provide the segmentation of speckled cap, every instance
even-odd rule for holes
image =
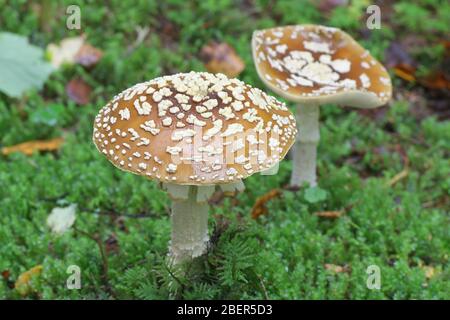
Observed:
[[[255,31],[252,40],[252,46],[254,62],[259,76],[268,87],[281,96],[292,101],[303,103],[313,103],[317,104],[334,103],[363,108],[373,108],[383,105],[391,98],[392,92],[391,80],[385,68],[351,37],[346,33],[338,29],[316,25],[296,25]]]
[[[278,101],[273,97],[236,79],[229,79],[225,75],[195,72],[160,77],[134,86],[122,92],[99,111],[94,123],[93,140],[98,150],[103,153],[117,168],[164,182],[185,185],[206,185],[232,183],[273,166],[284,157],[294,142],[297,131],[294,117],[284,103]]]

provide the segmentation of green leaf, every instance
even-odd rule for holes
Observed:
[[[29,44],[27,38],[12,33],[4,32],[0,32],[0,90],[9,96],[14,97],[20,97],[26,91],[33,88],[40,89],[54,68],[43,59],[44,51],[40,48]]]
[[[327,192],[324,190],[318,187],[312,187],[314,188],[310,188],[306,189],[305,194],[304,196],[306,201],[310,203],[316,203],[322,201],[324,201],[327,197]]]

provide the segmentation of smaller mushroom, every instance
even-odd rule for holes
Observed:
[[[317,185],[316,170],[316,161],[317,145],[320,138],[319,129],[319,106],[328,103],[368,109],[382,106],[390,100],[392,93],[391,80],[385,68],[351,37],[346,33],[339,29],[315,25],[296,25],[255,31],[252,40],[253,59],[259,76],[264,83],[272,90],[286,99],[298,103],[296,118],[299,133],[294,149],[293,170],[291,178],[291,185],[302,186],[305,182],[312,186]]]
[[[208,200],[216,189],[220,188],[226,193],[244,190],[243,179],[255,173],[269,169],[281,161],[295,141],[296,129],[295,118],[284,104],[263,92],[236,79],[230,79],[222,74],[217,74],[190,72],[161,77],[134,86],[122,92],[99,111],[94,123],[93,140],[98,150],[119,169],[157,180],[172,199],[171,217],[172,229],[169,253],[175,265],[202,255],[206,250],[208,242]]]

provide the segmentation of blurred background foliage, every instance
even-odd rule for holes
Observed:
[[[132,1],[54,1],[0,0],[0,31],[23,36],[30,46],[41,49],[48,64],[55,63],[50,44],[61,49],[63,40],[80,37],[88,53],[56,67],[43,84],[16,97],[0,94],[0,298],[76,298],[109,299],[133,298],[152,299],[180,298],[319,299],[444,299],[449,297],[449,215],[450,165],[449,85],[450,47],[449,39],[450,3],[443,0],[390,1],[342,0],[275,0]],[[96,150],[91,140],[93,118],[99,109],[117,93],[134,84],[162,75],[180,72],[209,70],[204,54],[220,43],[229,47],[229,61],[241,65],[238,77],[254,86],[265,89],[256,74],[251,57],[250,41],[253,30],[281,25],[315,23],[343,28],[389,68],[394,86],[394,97],[389,105],[370,111],[323,106],[321,117],[321,140],[319,148],[319,188],[294,191],[285,188],[290,172],[290,159],[284,161],[277,176],[253,176],[245,181],[247,190],[235,197],[218,196],[212,200],[210,226],[213,241],[209,254],[196,263],[201,272],[175,277],[164,261],[170,233],[168,198],[153,182],[115,169]],[[61,236],[54,235],[45,222],[52,209],[77,204],[75,225]],[[66,289],[67,267],[74,264],[81,268],[82,287],[79,291]],[[375,3],[381,7],[381,29],[368,30],[366,7]],[[373,263],[381,268],[381,290],[368,290],[366,268]],[[68,5],[78,5],[81,10],[81,30],[66,29]],[[265,203],[264,215],[252,219],[255,202],[269,192],[282,188],[282,192]],[[25,153],[24,141],[31,151]]]

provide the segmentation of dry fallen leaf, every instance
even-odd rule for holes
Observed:
[[[266,206],[267,202],[272,199],[280,196],[282,192],[278,189],[274,189],[269,192],[258,198],[257,199],[252,209],[251,217],[256,220],[259,216],[264,215],[268,213],[268,210]]]
[[[330,218],[334,219],[337,218],[341,217],[344,213],[344,210],[338,210],[336,211],[326,211],[316,212],[315,215],[319,217]]]
[[[387,186],[391,187],[392,186],[396,184],[399,181],[403,179],[408,176],[409,172],[409,170],[408,169],[404,169],[399,173],[397,174],[387,182]]]
[[[53,233],[60,235],[67,231],[74,223],[76,218],[76,210],[77,204],[73,204],[63,208],[57,207],[52,209],[51,214],[47,218],[47,225],[49,226]]]
[[[347,272],[349,271],[349,267],[346,265],[342,266],[333,264],[325,264],[324,267],[325,269],[330,271],[334,273],[340,273]]]
[[[81,65],[86,67],[90,67],[96,65],[103,55],[103,51],[97,48],[96,48],[89,44],[83,44],[77,53],[74,58],[75,62],[79,63]]]
[[[6,147],[2,148],[2,155],[8,155],[15,152],[19,152],[23,153],[28,156],[32,155],[34,151],[54,151],[60,148],[63,142],[63,138],[56,138],[49,140],[38,140],[25,142],[14,146]]]
[[[243,60],[237,55],[235,49],[225,43],[219,43],[213,42],[203,47],[200,54],[201,59],[204,63],[205,67],[209,72],[216,73],[222,73],[226,75],[231,78],[237,77],[245,68],[245,64]]]
[[[418,63],[412,58],[408,52],[408,47],[417,47],[426,45],[421,38],[418,39],[415,35],[411,35],[408,42],[411,44],[392,42],[385,53],[385,62],[388,67],[393,69],[396,76],[408,82],[416,82],[426,88],[436,90],[446,90],[450,89],[450,80],[446,73],[439,70],[435,71],[423,77],[416,75]],[[446,48],[448,54],[450,46],[449,42],[441,41],[442,45]]]
[[[403,44],[396,42],[392,42],[386,50],[385,55],[385,63],[388,68],[392,68],[395,74],[399,77],[406,81],[411,82],[417,81],[415,75],[417,62],[412,59],[407,49]]]
[[[50,59],[53,66],[57,68],[66,63],[69,64],[73,64],[75,61],[75,57],[83,45],[85,41],[85,37],[83,34],[82,36],[67,38],[62,40],[59,45],[54,44],[52,43],[47,46],[47,50],[50,54]]]
[[[66,92],[69,98],[79,104],[82,105],[89,103],[90,99],[90,95],[92,91],[92,89],[85,81],[80,78],[76,78],[71,80],[70,81],[66,86]]]
[[[94,47],[86,42],[86,38],[83,34],[82,36],[67,38],[63,39],[58,45],[52,43],[47,46],[47,50],[50,54],[50,60],[54,67],[58,68],[64,64],[71,64],[78,63],[86,67],[89,67],[94,65],[100,60],[104,53],[101,50]]]
[[[450,81],[447,77],[446,74],[440,71],[439,71],[432,73],[427,76],[423,78],[419,79],[419,83],[423,86],[430,89],[446,89],[450,90]]]
[[[400,65],[398,66],[397,66],[393,69],[395,74],[399,77],[408,82],[415,82],[416,80],[416,78],[414,74],[415,73],[415,69],[411,69],[411,68]]]
[[[38,276],[42,271],[43,267],[42,265],[38,265],[21,274],[18,278],[15,283],[15,288],[22,296],[26,296],[30,291],[31,289],[30,282],[33,277]]]
[[[10,276],[10,271],[8,270],[3,270],[1,273],[2,276],[4,280],[8,280]]]
[[[430,266],[423,266],[421,267],[424,272],[427,279],[430,279],[436,275],[436,271],[435,271],[434,267]]]
[[[317,3],[317,7],[322,13],[327,14],[334,10],[336,8],[340,6],[346,6],[350,3],[349,2],[348,0],[321,0]]]
[[[14,281],[11,280],[11,274],[10,270],[6,269],[8,270],[3,270],[1,273],[1,275],[6,285],[9,289],[14,289]]]

